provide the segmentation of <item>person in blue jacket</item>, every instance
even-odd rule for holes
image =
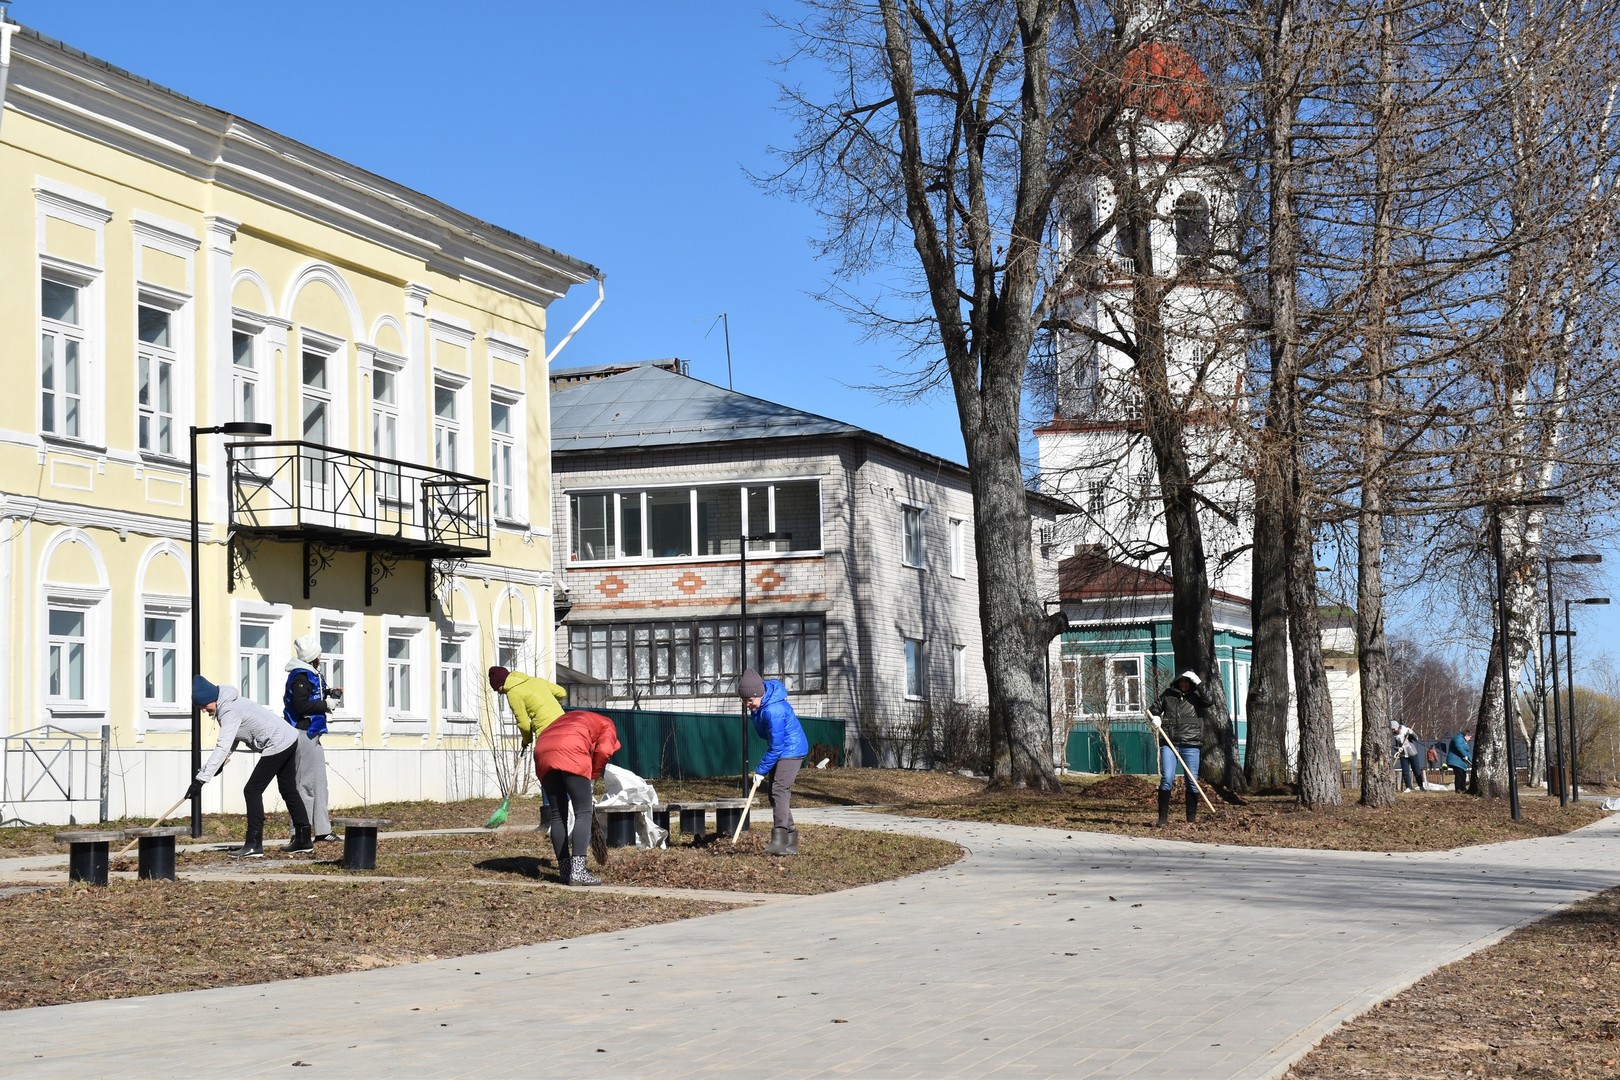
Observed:
[[[1472,766],[1472,735],[1462,732],[1458,732],[1452,736],[1447,746],[1446,764],[1453,770],[1455,790],[1460,793],[1466,792],[1468,773]]]
[[[787,699],[784,684],[775,680],[764,681],[751,667],[739,679],[738,692],[749,712],[755,732],[768,741],[768,747],[755,771],[768,791],[773,817],[772,837],[765,851],[773,855],[798,855],[798,836],[790,809],[791,790],[801,766],[809,751],[808,741],[798,717]]]

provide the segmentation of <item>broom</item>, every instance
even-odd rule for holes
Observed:
[[[505,824],[508,818],[513,794],[511,788],[483,827],[493,830]],[[515,786],[517,773],[522,767],[522,763],[527,747],[520,746],[514,766],[514,775],[513,786]]]

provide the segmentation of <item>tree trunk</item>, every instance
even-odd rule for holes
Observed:
[[[1259,456],[1256,483],[1257,494],[1252,571],[1253,658],[1246,711],[1248,717],[1245,768],[1250,791],[1279,790],[1293,781],[1293,757],[1288,748],[1290,689],[1285,557],[1281,540],[1282,528],[1280,510],[1272,494],[1276,489],[1276,471],[1269,467],[1270,451],[1264,449]]]

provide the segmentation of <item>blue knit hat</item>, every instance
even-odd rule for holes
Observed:
[[[192,693],[194,707],[201,708],[218,700],[219,694],[219,688],[200,674],[194,675]]]

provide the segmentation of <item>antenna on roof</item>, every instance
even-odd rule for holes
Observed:
[[[729,319],[727,313],[723,312],[716,316],[715,321],[723,324],[724,336],[727,361],[728,390],[734,389],[732,377],[732,370],[731,353],[729,341]],[[708,332],[712,332],[713,322]]]

